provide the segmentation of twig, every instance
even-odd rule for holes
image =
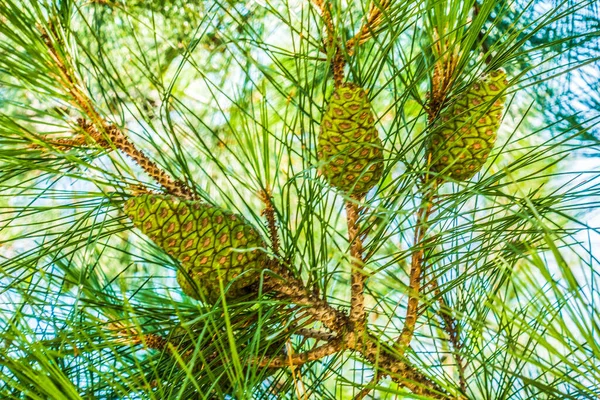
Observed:
[[[275,210],[272,201],[272,196],[269,188],[262,190],[260,196],[265,205],[265,207],[262,213],[266,218],[268,226],[270,239],[271,239],[271,247],[274,254],[278,254],[279,250],[279,240],[277,227],[276,223]]]
[[[462,347],[458,330],[458,324],[455,318],[451,314],[450,308],[443,297],[438,285],[436,279],[433,279],[430,284],[434,290],[434,293],[437,298],[440,305],[440,309],[438,313],[442,321],[443,328],[447,333],[453,348],[453,354],[457,367],[459,375],[459,382],[462,393],[466,393],[467,385],[465,374],[465,369],[461,354],[460,352]]]
[[[191,200],[197,200],[198,198],[194,192],[182,182],[174,179],[159,167],[134,145],[124,133],[120,129],[113,125],[109,125],[104,127],[109,140],[106,144],[108,148],[112,145],[126,154],[169,193],[175,196]],[[97,133],[96,127],[81,119],[77,122],[87,131]]]
[[[377,366],[379,370],[378,378],[388,375],[397,383],[407,388],[417,395],[425,395],[434,398],[445,399],[450,397],[441,387],[413,367],[401,360],[402,355],[395,352],[382,346],[379,339],[368,333],[361,337],[361,340],[352,343],[353,347],[362,353],[365,358],[374,366]]]
[[[299,366],[311,361],[315,361],[322,358],[339,352],[342,347],[342,340],[335,340],[305,352],[292,355],[285,355],[273,357],[257,357],[250,362],[262,367],[281,368],[291,366]]]
[[[170,194],[195,201],[199,197],[182,182],[174,179],[158,166],[137,148],[121,130],[114,125],[106,122],[95,109],[91,100],[83,91],[74,71],[71,62],[57,50],[48,32],[42,27],[37,28],[42,32],[41,36],[58,71],[54,78],[67,92],[70,96],[72,104],[80,109],[91,121],[91,124],[84,119],[78,119],[78,124],[87,135],[98,145],[108,150],[112,150],[113,146],[122,151],[130,157]],[[56,144],[60,147],[77,146],[85,145],[85,136],[79,135],[72,139],[59,139]],[[55,37],[59,36],[53,31],[55,26],[50,21],[49,25]]]
[[[365,398],[375,387],[375,386],[380,379],[381,378],[381,374],[377,371],[369,384],[368,384],[360,390],[358,394],[355,396],[353,400],[361,400]]]
[[[383,19],[384,12],[390,4],[391,0],[383,0],[379,1],[375,0],[371,3],[368,16],[366,21],[356,35],[346,42],[346,49],[349,55],[353,54],[355,45],[361,45],[373,37],[374,31]]]
[[[347,201],[346,206],[348,233],[350,245],[351,267],[351,299],[350,322],[354,325],[352,329],[358,332],[364,331],[366,322],[366,314],[364,304],[364,284],[366,277],[363,267],[363,260],[362,251],[363,253],[362,241],[359,235],[359,227],[358,223],[359,211],[359,207],[357,203],[353,201]]]
[[[319,8],[326,30],[325,50],[326,54],[333,46],[332,68],[335,86],[338,87],[342,85],[344,78],[345,59],[340,46],[336,39],[335,30],[333,23],[333,18],[331,12],[329,0],[312,0],[315,5]]]
[[[326,30],[326,37],[325,48],[328,48],[334,41],[335,36],[334,35],[334,29],[333,20],[330,8],[330,4],[328,0],[312,0],[315,5],[319,8]]]
[[[278,260],[272,260],[269,267],[276,275],[266,274],[264,278],[265,289],[274,291],[295,304],[301,306],[307,306],[305,310],[330,330],[339,333],[346,331],[349,324],[348,316],[344,313],[334,308],[324,300],[316,296],[305,287],[302,281],[294,277],[286,266],[282,265]]]
[[[302,328],[295,331],[293,333],[306,338],[314,339],[322,341],[330,341],[338,337],[335,334],[318,330],[305,328]]]
[[[434,53],[437,53],[437,59],[434,65],[432,80],[432,85],[426,110],[427,110],[429,123],[433,122],[440,111],[444,106],[450,89],[455,79],[454,75],[459,59],[459,51],[458,44],[455,44],[452,53],[448,52],[448,48],[453,46],[442,45],[442,40],[436,30],[434,33],[434,40],[433,47]]]
[[[50,56],[58,70],[58,74],[52,74],[56,80],[67,92],[70,95],[72,104],[81,109],[83,113],[89,117],[97,126],[102,126],[104,121],[95,109],[89,97],[81,90],[81,86],[78,81],[73,70],[71,62],[57,50],[49,34],[42,26],[38,27],[42,34],[41,37],[48,49]],[[55,38],[58,38],[58,34],[54,30],[54,25],[51,20],[48,25],[53,32]]]
[[[424,243],[424,239],[428,228],[427,223],[428,219],[432,212],[432,202],[436,189],[436,184],[423,196],[420,207],[417,213],[417,218],[414,237],[414,249],[412,253],[409,286],[409,298],[405,318],[404,326],[398,341],[403,352],[408,347],[414,335],[414,331],[417,318],[417,312],[419,300],[419,294],[421,286],[422,270],[425,250]]]

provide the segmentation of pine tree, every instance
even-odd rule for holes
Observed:
[[[588,399],[600,397],[598,285],[600,171],[598,167],[600,24],[599,1],[529,2],[490,1],[292,0],[272,1],[0,0],[0,347],[0,397],[10,399],[296,399]]]

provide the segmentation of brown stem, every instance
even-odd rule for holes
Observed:
[[[374,0],[371,4],[366,22],[362,26],[356,35],[346,42],[346,47],[348,54],[352,55],[354,51],[354,46],[363,44],[373,36],[374,30],[382,21],[384,12],[391,2],[388,0],[382,0],[380,1]]]
[[[56,80],[65,90],[69,94],[72,104],[77,107],[90,119],[91,123],[83,119],[78,119],[78,124],[96,144],[108,150],[114,147],[122,151],[130,157],[170,194],[192,200],[198,199],[196,194],[182,182],[172,178],[139,150],[135,146],[123,132],[114,125],[107,123],[95,109],[91,100],[84,92],[70,61],[66,55],[57,50],[51,38],[51,33],[55,39],[60,36],[54,31],[54,24],[50,22],[50,33],[43,28],[39,28],[42,33],[42,39],[47,47],[53,62],[58,72],[53,75]],[[57,143],[59,147],[74,145],[83,145],[86,137],[80,136],[73,139],[60,139]]]
[[[333,46],[334,50],[334,53],[332,61],[332,68],[334,79],[335,87],[338,87],[342,85],[344,78],[344,72],[345,60],[339,44],[336,40],[335,30],[332,17],[329,0],[313,0],[313,2],[319,9],[326,29],[325,50],[326,54]]]
[[[276,223],[275,210],[272,201],[272,196],[270,191],[271,190],[267,188],[260,193],[261,200],[265,203],[265,208],[262,213],[266,218],[268,226],[270,239],[271,239],[271,247],[274,254],[278,254],[279,250],[279,243],[278,232]]]
[[[308,351],[302,353],[291,355],[285,355],[273,357],[257,357],[251,362],[262,367],[279,368],[303,365],[308,362],[315,361],[332,354],[339,352],[342,347],[342,342],[339,340],[334,340]]]
[[[351,343],[355,349],[359,351],[372,365],[378,367],[378,378],[388,375],[397,383],[407,388],[417,395],[428,396],[432,398],[441,399],[449,398],[449,395],[438,385],[416,369],[401,360],[402,355],[395,352],[382,346],[380,341],[371,334],[366,334],[361,337],[362,340]]]
[[[102,126],[104,121],[95,109],[89,97],[81,90],[81,86],[73,69],[71,62],[67,59],[67,55],[63,55],[55,46],[50,33],[42,27],[37,27],[42,33],[41,37],[48,49],[51,58],[59,73],[52,73],[55,79],[66,91],[70,95],[71,103],[76,107],[80,108],[82,112],[86,115],[98,126]],[[50,20],[49,27],[55,40],[60,41],[59,36],[55,31],[54,23]]]
[[[353,201],[347,201],[346,206],[348,233],[350,245],[351,267],[351,299],[350,322],[354,325],[352,330],[360,331],[364,331],[366,322],[366,315],[364,303],[364,284],[366,277],[363,267],[363,252],[362,241],[359,235],[359,227],[358,223],[359,211],[359,207],[357,203]]]
[[[432,279],[431,285],[440,305],[440,309],[437,313],[441,319],[443,328],[447,333],[453,349],[453,354],[457,367],[459,375],[459,382],[461,390],[464,394],[466,392],[467,388],[464,363],[462,359],[461,352],[462,345],[460,341],[460,336],[458,330],[458,323],[452,316],[450,308],[443,297],[438,285],[436,279]]]
[[[440,38],[437,30],[434,30],[434,41],[432,49],[437,58],[433,68],[432,85],[429,95],[429,99],[426,110],[428,114],[428,120],[430,124],[434,121],[440,111],[444,106],[447,100],[447,96],[453,83],[455,78],[454,74],[459,60],[457,43],[453,46],[449,43],[447,39]],[[449,52],[449,48],[453,48],[453,52]],[[445,43],[441,42],[445,39]]]
[[[347,315],[341,311],[335,309],[324,300],[316,296],[305,287],[302,281],[294,277],[286,267],[277,261],[272,261],[269,268],[279,276],[275,276],[268,274],[265,275],[265,289],[274,291],[295,304],[301,306],[307,306],[306,311],[330,330],[340,333],[346,331],[349,324],[349,320]]]
[[[330,3],[326,0],[313,0],[313,3],[319,8],[326,30],[326,41],[325,48],[328,48],[334,41],[334,29],[333,20],[330,8]]]
[[[168,348],[168,346],[169,340],[159,335],[155,334],[146,334],[145,336],[144,334],[144,339],[145,343],[148,348],[162,351]]]
[[[339,46],[336,47],[336,52],[333,59],[332,64],[333,73],[334,79],[334,83],[336,88],[341,86],[343,84],[344,76],[344,69],[346,61]]]
[[[408,347],[413,337],[417,318],[417,314],[422,276],[422,269],[425,251],[424,240],[428,228],[427,223],[428,219],[432,212],[432,202],[435,191],[435,184],[422,199],[420,207],[417,213],[417,219],[414,238],[414,249],[412,253],[409,286],[409,298],[405,318],[404,326],[398,340],[402,353]]]
[[[105,126],[106,133],[110,141],[107,146],[113,145],[118,149],[122,151],[126,154],[169,193],[175,196],[191,200],[197,200],[198,198],[194,192],[182,182],[175,180],[155,163],[146,156],[143,152],[138,149],[120,129],[113,125]],[[96,129],[93,126],[88,124],[87,129]]]
[[[318,340],[323,341],[330,341],[336,338],[338,336],[330,332],[326,332],[318,330],[305,328],[300,328],[302,329],[295,330],[294,333],[305,338],[309,338]]]

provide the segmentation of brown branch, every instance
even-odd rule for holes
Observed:
[[[401,351],[405,351],[412,339],[416,323],[422,276],[422,269],[425,251],[424,240],[428,228],[427,223],[428,219],[432,212],[432,202],[436,188],[436,184],[423,196],[420,207],[417,213],[417,218],[414,237],[414,247],[411,259],[411,266],[409,282],[409,298],[405,317],[404,326],[398,341],[400,345]]]
[[[378,368],[378,378],[388,375],[396,382],[402,386],[407,388],[417,395],[427,396],[438,399],[445,399],[450,397],[442,388],[416,369],[402,361],[402,355],[395,352],[382,346],[379,339],[367,333],[358,341],[351,342],[352,347],[359,351],[372,365]]]
[[[112,145],[126,154],[170,194],[182,198],[190,200],[198,200],[197,195],[181,181],[175,180],[155,163],[151,160],[131,142],[129,138],[115,125],[105,125],[104,128],[109,141],[99,140],[96,142],[106,148],[112,149]],[[95,126],[80,118],[77,123],[93,137],[100,136]]]
[[[292,332],[297,335],[302,336],[306,338],[314,339],[322,341],[330,341],[338,337],[335,334],[318,330],[305,328],[301,328]]]
[[[360,29],[357,34],[346,42],[346,49],[349,55],[353,54],[355,45],[361,45],[373,37],[374,31],[383,20],[384,12],[390,4],[391,0],[379,0],[381,1],[374,0],[371,3],[367,19]]]
[[[461,352],[462,345],[460,341],[460,336],[458,330],[458,324],[455,318],[452,316],[450,308],[443,297],[438,285],[436,279],[432,279],[431,285],[434,289],[434,293],[438,300],[440,307],[438,314],[441,319],[443,328],[447,333],[453,349],[453,354],[458,370],[460,387],[462,392],[466,394],[467,384],[465,374],[465,368],[460,351]]]
[[[454,74],[459,60],[457,43],[453,48],[454,50],[449,54],[448,49],[452,46],[446,41],[442,46],[442,40],[436,30],[434,32],[434,42],[432,46],[433,53],[437,55],[437,59],[434,65],[432,80],[432,85],[426,110],[427,110],[429,123],[433,122],[440,111],[444,107],[449,92],[455,79]]]
[[[265,289],[275,291],[281,296],[287,299],[293,303],[300,306],[308,306],[304,309],[317,320],[321,322],[327,328],[335,332],[340,333],[346,331],[349,324],[348,316],[344,313],[334,308],[324,300],[316,296],[305,287],[302,281],[294,277],[289,270],[289,269],[274,259],[269,267],[277,276],[266,274],[264,278]]]
[[[364,331],[366,323],[366,314],[364,304],[364,283],[366,279],[366,275],[363,268],[363,250],[361,237],[359,235],[359,227],[358,223],[359,211],[359,207],[357,203],[353,201],[347,201],[346,205],[347,223],[350,246],[351,266],[351,298],[350,321],[353,325],[352,330],[359,332]]]
[[[148,334],[144,335],[144,340],[147,348],[154,349],[162,351],[169,348],[168,345],[169,344],[169,340],[159,335],[155,334]]]
[[[312,0],[314,4],[318,7],[326,29],[326,37],[325,48],[327,48],[334,42],[335,34],[334,36],[335,28],[334,30],[333,20],[330,8],[330,4],[328,0]]]
[[[342,349],[342,342],[339,340],[335,340],[302,353],[291,355],[285,355],[273,357],[257,357],[251,360],[252,363],[262,367],[279,368],[303,365],[308,362],[315,361],[338,352]]]
[[[312,0],[315,5],[319,8],[326,30],[326,37],[324,46],[326,54],[333,46],[334,55],[333,55],[331,67],[333,72],[335,87],[339,87],[343,83],[344,75],[345,59],[341,49],[340,45],[336,40],[335,29],[331,12],[330,5],[331,5],[329,0]]]
[[[60,51],[56,48],[49,32],[42,27],[40,25],[38,28],[41,32],[41,37],[48,49],[51,58],[59,73],[53,75],[56,80],[67,92],[70,96],[71,104],[78,108],[93,121],[94,124],[101,126],[104,122],[93,106],[91,101],[81,88],[81,86],[72,67],[72,63],[67,59],[67,55],[62,55]],[[55,30],[54,23],[50,20],[49,27],[55,39],[59,37]]]
[[[275,210],[272,201],[272,196],[269,188],[262,190],[259,196],[265,205],[265,207],[262,212],[262,213],[266,218],[268,226],[270,239],[271,239],[271,247],[274,254],[278,254],[279,250],[279,240],[277,227],[276,222]]]
[[[339,87],[343,84],[344,76],[344,69],[346,61],[339,46],[337,46],[335,55],[332,61],[332,65],[335,88]]]
[[[39,27],[42,39],[47,47],[51,58],[58,72],[53,75],[59,85],[63,87],[70,97],[72,105],[78,108],[90,119],[91,123],[83,119],[78,119],[77,123],[88,136],[98,145],[108,150],[112,150],[113,146],[122,151],[131,158],[147,173],[169,193],[176,196],[192,200],[197,199],[197,195],[182,182],[174,179],[158,166],[137,148],[121,130],[114,125],[106,122],[95,109],[91,100],[84,92],[67,55],[63,55],[55,46],[49,32],[42,27]],[[87,143],[83,135],[79,135],[72,139],[60,139],[55,143],[60,149],[72,146],[81,146]],[[57,39],[58,35],[54,29],[54,25],[51,21],[49,25],[53,36]]]

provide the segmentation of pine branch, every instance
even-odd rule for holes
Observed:
[[[430,188],[423,197],[417,214],[414,238],[414,248],[411,258],[411,266],[409,282],[409,298],[404,322],[404,326],[398,340],[401,349],[405,349],[409,346],[413,336],[417,317],[417,313],[420,294],[422,275],[422,270],[425,251],[424,240],[428,227],[427,222],[433,210],[433,205],[432,201],[434,197],[436,189],[435,184],[434,187]]]
[[[334,332],[340,333],[346,331],[349,324],[348,316],[344,313],[335,309],[324,300],[317,297],[305,287],[302,281],[292,276],[288,268],[273,259],[269,267],[276,275],[265,274],[265,289],[275,291],[293,303],[299,306],[306,306],[305,310],[326,327]]]
[[[305,328],[300,328],[302,329],[295,330],[294,333],[301,336],[322,341],[331,341],[336,338],[335,334],[318,330]]]
[[[401,360],[403,354],[395,353],[381,345],[381,341],[371,334],[367,333],[361,337],[357,337],[358,340],[351,342],[353,348],[357,350],[374,366],[376,366],[379,372],[376,376],[382,377],[387,374],[397,383],[407,388],[417,395],[426,395],[435,398],[443,399],[451,397],[438,385],[413,367]]]
[[[434,65],[430,92],[428,93],[429,97],[426,109],[428,116],[428,121],[431,125],[439,113],[444,107],[446,103],[448,94],[450,91],[455,80],[455,73],[459,60],[459,45],[454,43],[449,43],[447,39],[440,38],[437,30],[434,30],[434,42],[432,46],[437,59]],[[443,45],[441,40],[445,40]],[[450,47],[453,51],[449,52]]]
[[[379,1],[375,0],[371,2],[368,17],[356,35],[346,42],[346,49],[349,55],[353,55],[355,46],[363,44],[373,37],[375,29],[381,24],[384,14],[391,3],[391,0],[383,0]]]
[[[270,190],[267,188],[260,193],[261,199],[265,205],[265,207],[262,212],[262,215],[266,217],[272,249],[273,253],[277,255],[279,252],[279,241],[275,211],[272,201],[272,196]]]
[[[84,92],[68,57],[57,50],[49,32],[39,26],[42,33],[42,39],[46,46],[58,72],[54,77],[57,82],[70,96],[72,103],[82,111],[91,120],[91,124],[83,119],[78,119],[78,124],[87,135],[98,145],[108,150],[112,150],[113,146],[122,151],[130,157],[170,194],[191,200],[198,199],[197,195],[184,183],[174,179],[170,176],[139,150],[135,146],[123,132],[114,125],[105,121],[95,109],[91,100]],[[56,143],[59,148],[82,145],[85,141],[84,136],[77,136],[72,139],[61,139]],[[50,21],[49,25],[52,31],[55,25]],[[53,37],[58,38],[57,34],[53,31]]]
[[[263,367],[274,368],[280,368],[296,366],[300,366],[306,363],[318,360],[322,358],[339,352],[342,347],[342,341],[338,339],[324,344],[308,351],[291,355],[285,355],[274,357],[256,357],[250,362],[256,365]]]
[[[313,0],[313,2],[319,9],[326,28],[325,53],[328,53],[329,49],[333,48],[333,56],[331,65],[334,79],[335,87],[339,87],[343,83],[344,77],[344,69],[346,61],[336,35],[331,10],[331,4],[330,0]]]
[[[325,53],[327,53],[327,49],[335,42],[335,31],[330,6],[331,8],[330,0],[311,0],[317,6],[320,11],[326,30],[326,38],[324,44]]]
[[[363,267],[363,251],[362,240],[359,234],[360,230],[358,223],[358,219],[360,211],[357,203],[353,201],[347,201],[346,206],[347,222],[350,247],[351,265],[351,300],[350,321],[353,325],[353,330],[360,332],[364,331],[366,322],[366,313],[364,303],[364,284],[366,277]]]
[[[422,393],[441,397],[433,398],[445,398],[446,396],[441,388],[418,371],[401,360],[402,354],[394,354],[390,352],[381,352],[381,342],[365,329],[361,331],[351,329],[354,325],[346,314],[331,307],[326,301],[317,298],[305,288],[302,282],[292,277],[289,271],[282,265],[273,262],[271,268],[275,272],[285,281],[281,282],[279,277],[265,275],[265,289],[278,292],[293,303],[299,305],[307,306],[306,310],[318,320],[331,330],[338,332],[338,338],[333,339],[323,347],[323,357],[335,348],[339,351],[345,348],[357,350],[372,364],[381,368],[384,374],[388,374],[397,382],[417,394]],[[312,353],[310,357],[316,357],[317,353]]]

